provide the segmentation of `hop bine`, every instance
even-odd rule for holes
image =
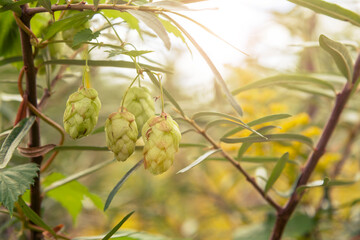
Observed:
[[[97,122],[99,113],[101,107],[101,103],[98,97],[98,94],[96,90],[92,88],[80,88],[78,91],[70,95],[67,101],[63,120],[65,131],[69,134],[71,138],[76,139],[89,135],[95,126]]]
[[[175,154],[178,150],[181,138],[181,134],[178,125],[171,117],[171,116],[163,112],[160,116],[154,116],[149,119],[145,124],[142,130],[142,136],[145,143],[143,151],[145,168],[149,170],[152,174],[160,174],[168,170],[172,165],[174,160]]]
[[[138,133],[137,125],[136,124],[134,115],[123,108],[123,111],[115,112],[109,115],[109,116],[105,123],[106,141],[108,148],[113,152],[115,156],[118,161],[124,161],[134,152],[135,148],[135,144],[137,139]]]

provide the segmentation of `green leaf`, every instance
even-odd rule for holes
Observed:
[[[106,236],[101,240],[107,240],[111,238],[111,236],[113,236],[117,231],[128,219],[134,212],[134,211],[131,212],[124,217]]]
[[[286,162],[289,158],[289,153],[285,153],[279,160],[276,164],[270,175],[265,187],[264,192],[267,193],[268,191],[273,185],[280,176],[285,166]]]
[[[53,13],[51,7],[51,1],[49,0],[38,0],[38,3],[45,8],[48,12],[52,14]]]
[[[342,43],[334,41],[330,39],[323,35],[320,35],[319,40],[320,46],[331,55],[335,62],[338,68],[345,77],[347,78],[348,82],[352,82],[353,66],[353,62],[350,54],[347,49]]]
[[[0,57],[4,57],[5,59],[0,60],[0,66],[10,63],[18,61],[22,61],[21,50],[20,36],[19,29],[16,23],[12,12],[8,12],[2,13],[0,11],[0,21],[1,25],[0,38]]]
[[[4,168],[7,165],[11,158],[15,150],[20,143],[22,139],[26,136],[31,127],[35,121],[36,117],[32,116],[31,117],[23,119],[13,128],[11,132],[6,138],[4,141],[0,150],[0,169]]]
[[[207,148],[208,146],[204,144],[192,143],[180,143],[179,146],[181,148],[189,148],[193,147],[200,148]]]
[[[74,27],[74,24],[79,26],[85,23],[93,17],[96,13],[97,12],[89,11],[85,11],[78,13],[69,17],[65,18],[62,19],[53,23],[47,30],[43,39],[46,40],[50,39],[52,37],[57,33]]]
[[[110,58],[121,54],[130,56],[135,57],[136,57],[149,53],[153,52],[154,51],[138,50],[140,51],[135,50],[131,50],[129,51],[122,49],[116,49],[112,50],[108,50],[104,52],[108,52],[109,54],[108,58]]]
[[[169,21],[159,18],[159,19],[164,27],[165,27],[166,31],[173,34],[176,37],[181,39],[182,41],[188,47],[189,51],[190,49],[181,31],[177,28]]]
[[[163,92],[164,94],[167,98],[181,114],[183,117],[185,114],[180,106],[177,102],[167,90],[163,87]],[[150,79],[153,83],[154,85],[160,89],[160,84],[156,77],[154,75],[151,71],[146,70],[146,72],[148,75]]]
[[[99,31],[93,33],[91,29],[87,28],[80,31],[75,34],[73,40],[72,47],[75,47],[81,44],[81,43],[88,42],[99,37],[100,33]]]
[[[335,180],[331,180],[327,177],[326,176],[323,180],[319,180],[308,183],[305,185],[300,186],[296,189],[297,193],[300,193],[306,189],[311,188],[319,187],[323,187],[344,186],[351,185],[357,182],[355,181],[351,181]]]
[[[22,57],[21,56],[17,56],[15,57],[11,57],[0,60],[0,66],[7,65],[5,64],[10,64],[16,62],[20,62],[22,61]],[[2,51],[0,48],[0,56]],[[0,40],[1,42],[1,38],[0,36]],[[1,18],[0,20],[1,22]]]
[[[262,138],[258,136],[252,136],[240,138],[223,138],[219,139],[223,142],[228,143],[233,143],[252,142],[261,142],[282,141],[296,141],[304,143],[307,145],[312,148],[313,146],[313,141],[309,138],[305,136],[298,134],[291,134],[285,133],[283,134],[268,134],[263,136],[267,138],[267,139]]]
[[[233,91],[231,93],[235,95],[247,90],[264,87],[277,85],[290,84],[309,84],[318,85],[319,87],[332,90],[334,93],[334,95],[336,95],[336,91],[333,85],[323,80],[305,75],[298,75],[284,74],[280,74],[282,75],[278,75],[262,79],[255,81]]]
[[[25,4],[28,3],[34,2],[37,0],[21,0],[14,2],[10,0],[0,0],[0,5],[4,6],[1,8],[0,9],[0,13],[6,11],[10,10],[13,11],[19,15],[17,16],[20,16],[22,12],[20,6]]]
[[[273,115],[269,115],[252,121],[247,123],[248,126],[251,127],[261,124],[277,120],[285,119],[286,118],[291,117],[291,115],[287,114],[275,114]],[[245,129],[242,127],[237,127],[224,134],[225,135],[221,138],[225,138],[230,136],[241,131]]]
[[[34,179],[37,175],[38,168],[36,164],[32,163],[20,165],[10,168],[0,169],[0,203],[9,210],[11,216],[12,215],[14,204],[18,199],[18,197],[24,193],[34,182]]]
[[[241,126],[238,128],[245,129],[245,127],[241,124],[240,123],[229,120],[223,119],[218,119],[213,121],[212,121],[207,124],[204,129],[207,130],[214,126],[221,125],[236,125]]]
[[[131,68],[135,69],[136,68],[133,62],[125,61],[117,61],[97,60],[88,60],[88,65],[91,66],[112,67],[127,68]],[[85,66],[86,63],[85,60],[67,59],[52,59],[54,60],[45,61],[44,64],[51,64],[68,65],[72,65]],[[161,68],[155,67],[149,65],[143,64],[139,63],[141,64],[139,64],[142,68],[147,69],[154,71],[168,73],[172,73],[169,71]]]
[[[166,31],[166,30],[158,18],[154,13],[142,11],[132,10],[130,9],[126,11],[144,23],[156,33],[163,42],[166,48],[170,50],[171,44],[170,39]]]
[[[155,7],[164,8],[168,10],[179,11],[185,11],[190,10],[185,4],[177,1],[162,0],[164,1],[151,2],[151,3],[144,4],[144,6],[150,6]]]
[[[356,13],[340,6],[339,5],[320,0],[287,0],[289,1],[296,4],[310,9],[318,13],[323,14],[336,19],[348,22],[356,26],[360,26],[360,16]]]
[[[66,183],[66,185],[61,185],[55,188],[47,189],[46,194],[49,197],[59,202],[69,213],[72,217],[75,224],[78,215],[82,209],[82,200],[86,197],[93,201],[94,205],[100,209],[102,209],[102,204],[99,205],[99,201],[102,201],[97,196],[89,192],[86,186],[83,185],[76,181],[71,181]],[[54,183],[67,178],[63,174],[54,172],[50,175],[46,177],[43,183],[44,187],[48,187]]]
[[[241,163],[242,162],[253,163],[271,163],[279,161],[280,158],[278,157],[268,157],[264,156],[254,157],[244,156],[241,158]],[[207,159],[209,160],[224,161],[229,161],[225,158],[221,157],[212,157]],[[292,164],[299,165],[299,163],[293,160],[287,160],[287,163]],[[239,160],[240,160],[240,159],[236,158],[234,159]]]
[[[104,211],[106,211],[115,195],[117,193],[124,183],[135,170],[142,165],[144,160],[142,159],[131,168],[120,180],[112,190],[108,196],[106,202],[105,201]]]
[[[285,84],[280,87],[283,87],[289,89],[303,92],[315,95],[326,97],[332,99],[336,96],[333,92],[330,92],[324,89],[318,89],[304,86],[292,85]]]
[[[215,149],[211,150],[205,153],[196,159],[196,160],[186,167],[178,171],[176,174],[183,173],[187,172],[189,170],[202,162],[210,156],[215,153],[221,151],[221,149]]]
[[[237,156],[238,160],[241,160],[242,157],[246,151],[250,148],[253,143],[254,142],[244,142],[241,146],[238,151],[238,155]],[[262,134],[264,134],[266,133],[270,130],[276,128],[275,126],[266,126],[264,127],[259,129],[256,131]],[[255,136],[255,134],[253,133],[249,136]]]
[[[43,228],[49,232],[56,238],[56,234],[51,227],[48,226],[30,207],[25,203],[21,197],[18,200],[18,202],[24,213],[30,220],[38,226],[42,227]]]

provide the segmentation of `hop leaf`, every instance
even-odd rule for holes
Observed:
[[[165,113],[162,113],[161,116],[154,116],[147,121],[144,126],[142,130],[142,136],[145,143],[143,151],[145,168],[149,170],[152,174],[160,174],[168,170],[172,166],[174,159],[175,154],[178,150],[181,138],[181,134],[178,125],[171,117],[171,116]]]
[[[138,133],[137,124],[136,126],[135,118],[133,114],[124,109],[122,112],[118,112],[110,114],[110,115],[106,121],[105,126],[106,138],[106,142],[109,149],[113,152],[115,156],[118,161],[124,161],[134,152],[135,148],[135,144],[137,139]]]
[[[81,88],[76,92],[70,95],[68,101],[67,101],[63,119],[65,131],[74,139],[77,139],[89,135],[97,123],[98,117],[99,112],[101,107],[101,103],[98,97],[98,94],[96,90],[92,88]]]
[[[138,129],[141,130],[143,126],[149,118],[155,114],[155,109],[154,102],[150,94],[150,92],[147,88],[143,87],[133,87],[131,88],[130,88],[126,96],[124,103],[124,105],[130,113],[131,112],[135,117],[135,119],[137,126]]]

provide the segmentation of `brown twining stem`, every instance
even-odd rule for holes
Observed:
[[[36,108],[37,106],[36,78],[36,69],[34,63],[31,41],[30,37],[27,32],[23,30],[23,27],[19,26],[20,32],[22,51],[24,67],[25,67],[26,85],[26,90],[28,98],[28,102]],[[30,206],[33,211],[39,215],[41,215],[41,206],[40,179],[40,173],[38,170],[38,175],[34,179],[34,183],[30,189]],[[39,123],[37,119],[32,126],[29,133],[29,138],[28,147],[40,147],[40,134]],[[30,24],[31,16],[26,14],[27,4],[21,6],[23,13],[20,18],[23,25],[30,29]],[[40,240],[42,235],[35,231],[31,231],[31,240]],[[40,156],[29,159],[40,167],[43,158]],[[30,116],[35,114],[29,111]]]
[[[307,183],[319,160],[322,157],[326,150],[326,147],[338,123],[340,116],[344,109],[347,102],[351,95],[356,82],[359,81],[360,69],[360,53],[354,67],[353,78],[351,82],[346,83],[343,89],[336,97],[335,104],[315,149],[309,157],[304,168],[303,169],[296,186],[296,188],[303,185]],[[278,211],[276,220],[270,240],[276,240],[280,239],[283,233],[286,225],[295,209],[299,203],[304,192],[298,193],[295,190],[284,207],[284,208]]]
[[[248,174],[237,161],[222,149],[220,145],[216,143],[214,139],[206,133],[206,131],[199,126],[195,121],[185,116],[184,119],[194,127],[196,131],[204,137],[213,147],[213,149],[220,149],[221,151],[220,153],[238,170],[255,189],[262,197],[265,201],[269,203],[277,212],[281,211],[281,206],[276,203],[270,196],[266,194],[260,186],[256,183],[255,179]]]

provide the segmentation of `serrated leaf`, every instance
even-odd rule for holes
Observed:
[[[279,160],[276,164],[271,173],[265,187],[264,192],[267,193],[268,191],[273,185],[280,176],[284,168],[289,157],[289,153],[285,153]]]
[[[37,215],[24,201],[22,198],[19,198],[18,202],[23,211],[23,212],[32,222],[48,231],[50,233],[56,238],[56,234],[53,229],[46,224],[42,219],[42,218]]]
[[[38,147],[25,148],[19,147],[18,148],[19,153],[23,156],[30,158],[42,156],[49,152],[53,150],[56,146],[55,144],[48,144]]]
[[[136,57],[149,53],[153,52],[154,51],[140,50],[131,50],[129,51],[121,49],[113,49],[115,50],[110,50],[104,51],[109,53],[108,58],[110,58],[121,54],[130,56],[135,57]]]
[[[352,82],[353,66],[353,62],[350,54],[347,49],[342,43],[334,41],[330,39],[323,35],[320,35],[319,40],[320,46],[331,55],[341,73],[347,78],[348,82]]]
[[[80,31],[75,34],[73,40],[72,47],[75,47],[81,44],[81,43],[88,42],[99,37],[100,33],[99,31],[93,33],[91,29],[87,28]]]
[[[251,142],[246,142],[242,144],[238,151],[237,159],[240,160],[245,152],[250,148],[253,143]],[[259,129],[256,131],[262,134],[264,134],[266,133],[272,129],[277,128],[274,126],[266,126],[264,127]],[[255,134],[253,133],[249,136],[255,136]]]
[[[11,215],[12,215],[14,204],[18,199],[18,197],[24,193],[34,182],[34,179],[37,175],[38,168],[36,164],[32,163],[20,165],[10,168],[0,169],[0,202],[4,207],[8,209]]]
[[[336,91],[333,85],[323,80],[316,78],[304,75],[280,74],[282,75],[278,75],[258,80],[248,84],[244,86],[233,91],[231,93],[235,95],[240,93],[244,91],[256,88],[260,88],[268,86],[280,85],[289,84],[310,84],[317,85],[322,88],[329,89],[333,91],[335,96],[336,92]]]
[[[52,13],[51,5],[51,1],[49,0],[38,0],[38,3],[42,6],[50,13]]]
[[[4,168],[7,165],[11,158],[15,150],[20,143],[22,139],[26,136],[31,127],[35,121],[36,117],[32,116],[31,117],[23,119],[13,128],[11,132],[6,138],[4,141],[0,150],[0,169]]]
[[[189,50],[191,50],[190,49],[181,31],[172,24],[171,22],[160,18],[161,19],[159,19],[165,28],[167,32],[171,33],[176,37],[180,38],[181,39],[183,43],[185,43]]]
[[[263,136],[267,138],[267,139],[262,138],[258,136],[252,136],[240,138],[223,138],[219,139],[223,142],[228,143],[234,143],[253,142],[261,142],[282,141],[295,141],[304,143],[310,147],[312,148],[313,146],[313,141],[309,138],[305,136],[298,134],[293,134],[285,133],[283,134],[267,134]]]
[[[84,11],[79,13],[78,13],[69,17],[65,18],[62,19],[53,23],[47,30],[43,39],[46,40],[50,39],[52,37],[57,33],[74,27],[74,24],[79,25],[79,26],[85,23],[93,17],[96,13],[97,12],[89,11]]]
[[[163,92],[164,94],[167,98],[181,114],[182,115],[184,116],[185,115],[182,109],[175,99],[172,96],[163,86]],[[146,71],[150,79],[153,83],[154,85],[160,89],[160,84],[159,82],[152,72],[148,71]]]
[[[104,210],[105,212],[111,203],[114,197],[116,193],[117,193],[124,183],[135,170],[142,165],[144,160],[142,159],[131,168],[120,180],[115,186],[110,193],[107,198],[106,202],[105,203]]]
[[[166,48],[170,50],[171,44],[170,39],[164,27],[156,15],[150,12],[139,11],[135,10],[129,10],[131,9],[127,10],[126,11],[144,23],[156,33],[163,42]]]
[[[112,230],[103,238],[101,239],[103,240],[107,240],[111,238],[118,230],[130,217],[134,212],[133,210],[132,212],[131,212],[124,217]]]
[[[320,0],[287,0],[289,1],[296,4],[310,9],[318,13],[323,14],[336,19],[348,22],[356,26],[360,26],[360,16],[356,13],[340,6],[336,4]]]
[[[94,60],[88,60],[88,66],[94,66],[109,67],[130,68],[136,69],[135,64],[132,62],[118,60],[120,61]],[[72,65],[85,66],[86,63],[85,60],[67,59],[51,59],[53,60],[45,61],[44,64],[49,64]],[[143,64],[139,63],[139,64],[142,68],[147,69],[154,71],[166,73],[170,73],[172,72],[161,68],[150,66],[151,65]]]
[[[221,149],[214,149],[212,150],[211,150],[205,153],[196,159],[196,160],[186,167],[178,171],[176,174],[187,172],[189,170],[202,162],[210,156],[215,153],[221,151]]]
[[[261,124],[273,121],[284,119],[292,116],[288,114],[272,114],[274,115],[269,115],[252,121],[247,123],[248,126],[251,127]],[[222,138],[225,138],[230,136],[241,131],[245,129],[242,127],[237,127],[224,134]]]
[[[76,181],[70,181],[66,185],[62,185],[56,188],[46,191],[46,195],[51,198],[59,202],[69,213],[72,217],[75,224],[78,215],[81,211],[83,206],[82,201],[87,196],[90,200],[94,200],[94,205],[100,209],[102,209],[102,204],[99,205],[99,199],[95,194],[90,193],[86,186],[83,185]],[[46,187],[65,178],[65,176],[59,173],[55,172],[45,178],[43,185]]]

